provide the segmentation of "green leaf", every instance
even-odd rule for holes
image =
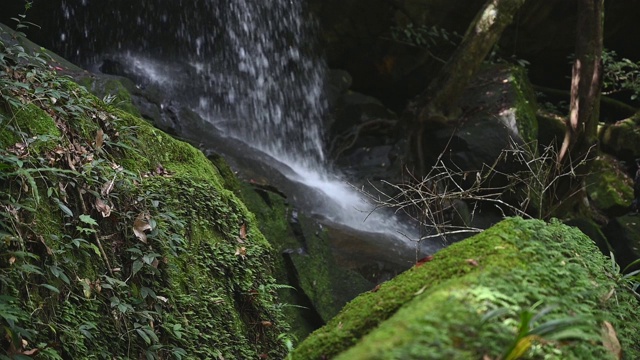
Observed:
[[[29,264],[23,264],[20,266],[20,270],[26,273],[35,273],[40,275],[44,275],[43,274],[40,268],[36,266]]]
[[[143,261],[148,264],[151,265],[156,258],[160,256],[159,254],[155,253],[148,253],[150,254],[145,254],[143,257]]]
[[[142,286],[140,290],[141,295],[143,299],[147,297],[147,296],[151,296],[151,298],[156,299],[157,297],[157,296],[153,289],[146,287]]]
[[[77,247],[75,248],[79,248],[82,244],[87,244],[89,243],[85,240],[80,238],[73,238],[72,241],[73,245]]]
[[[59,278],[63,281],[68,285],[70,285],[70,281],[62,269],[57,266],[53,265],[52,265],[48,267],[50,268],[49,269],[53,275],[57,278]]]
[[[128,304],[120,303],[117,307],[120,312],[124,314],[126,313],[129,308],[127,305]]]
[[[55,198],[52,199],[55,201],[58,206],[65,214],[66,215],[70,217],[73,217],[73,212],[64,204],[59,199]]]
[[[81,221],[86,224],[93,225],[97,226],[98,224],[91,216],[83,214],[79,216],[80,221]]]
[[[129,248],[124,251],[130,252],[134,254],[142,256],[143,252],[140,249],[136,248]]]
[[[135,330],[139,335],[145,342],[148,345],[152,344],[151,343],[151,339],[147,334],[146,332],[139,328]]]
[[[144,264],[141,260],[136,260],[132,265],[132,275],[134,275],[140,271],[143,268]]]
[[[49,290],[58,294],[60,294],[60,290],[57,288],[51,285],[47,284],[40,284],[40,286],[44,287]]]
[[[97,256],[101,256],[101,254],[100,250],[96,245],[91,243],[90,246],[94,252]]]
[[[182,328],[181,324],[174,324],[172,329],[174,334],[177,339],[181,339],[182,335],[181,328],[182,330]]]

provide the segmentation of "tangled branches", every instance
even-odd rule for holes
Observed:
[[[374,191],[364,193],[379,207],[392,208],[397,212],[403,212],[419,223],[424,231],[420,240],[439,238],[446,242],[451,237],[455,238],[482,231],[474,220],[482,209],[495,208],[502,217],[511,216],[546,219],[554,215],[563,201],[576,196],[583,188],[583,184],[574,186],[580,179],[575,169],[584,166],[589,157],[587,153],[583,158],[570,161],[566,168],[559,168],[556,163],[557,155],[556,147],[552,145],[544,147],[538,151],[536,143],[520,144],[512,140],[509,147],[503,151],[491,165],[484,164],[480,170],[464,170],[454,164],[448,163],[444,158],[445,152],[441,153],[429,172],[421,180],[410,174],[409,181],[398,184],[382,181],[383,185],[392,191],[384,191],[372,184]],[[500,165],[510,163],[512,171],[504,171]]]

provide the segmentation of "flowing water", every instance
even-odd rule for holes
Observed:
[[[288,0],[226,0],[194,2],[177,0],[165,5],[149,0],[132,3],[124,0],[111,1],[108,6],[101,2],[78,1],[63,1],[63,14],[69,24],[58,40],[62,47],[74,50],[77,57],[88,64],[107,56],[141,86],[159,86],[171,101],[186,104],[223,133],[265,153],[287,168],[283,173],[291,180],[304,185],[313,196],[306,201],[312,212],[332,221],[355,229],[382,234],[405,241],[419,237],[415,229],[398,221],[395,215],[385,212],[372,212],[373,206],[347,184],[337,171],[331,170],[323,152],[323,125],[328,114],[327,102],[323,93],[326,67],[314,44],[314,23],[304,8],[304,2]],[[89,15],[103,12],[97,21]]]

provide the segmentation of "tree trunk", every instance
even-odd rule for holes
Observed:
[[[576,32],[576,58],[573,65],[571,87],[570,113],[566,123],[567,127],[565,137],[559,155],[559,166],[565,160],[570,167],[572,161],[578,161],[591,158],[590,154],[595,155],[594,147],[597,143],[597,127],[599,120],[601,89],[604,5],[604,0],[578,0],[578,20]],[[565,159],[568,153],[569,158]]]
[[[488,0],[472,22],[466,32],[461,43],[435,79],[430,83],[425,93],[421,97],[428,103],[423,103],[418,115],[418,122],[428,122],[431,116],[446,116],[457,113],[454,107],[456,102],[475,74],[488,54],[497,42],[505,28],[511,23],[514,16],[526,0]]]
[[[435,79],[431,81],[425,92],[419,96],[417,101],[410,105],[409,110],[411,115],[409,130],[409,156],[417,167],[418,172],[423,172],[423,137],[426,125],[434,123],[445,124],[454,120],[459,110],[455,107],[458,99],[466,88],[486,57],[499,39],[504,29],[511,23],[514,16],[527,0],[488,0],[469,26],[461,43]]]
[[[559,206],[553,216],[562,216],[569,212],[576,212],[586,214],[590,213],[584,181],[585,176],[590,172],[592,160],[597,156],[597,128],[599,120],[601,89],[604,5],[604,0],[578,0],[577,10],[578,16],[576,32],[576,45],[575,58],[572,71],[570,107],[570,112],[566,122],[566,132],[557,160],[557,170],[559,174],[575,174],[560,182],[556,195],[561,196],[558,202]]]

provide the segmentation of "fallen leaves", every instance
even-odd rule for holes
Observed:
[[[470,265],[474,267],[477,267],[479,264],[477,260],[473,259],[466,259],[465,262]]]
[[[240,226],[239,235],[236,239],[237,242],[241,244],[244,244],[246,239],[246,224],[244,223]]]
[[[615,330],[612,324],[608,321],[604,321],[601,328],[602,340],[603,346],[617,359],[622,359],[622,349]]]
[[[142,175],[143,178],[154,177],[152,176],[172,177],[173,173],[164,168],[163,164],[158,164],[154,170],[152,171],[147,172],[143,174]]]
[[[96,198],[95,205],[94,203],[96,210],[98,210],[101,214],[103,218],[108,218],[111,214],[111,207],[105,203],[102,199],[98,198]]]
[[[433,256],[432,255],[428,255],[418,260],[415,265],[417,267],[419,267],[425,264],[425,263],[433,260]]]
[[[235,252],[235,255],[238,256],[244,260],[245,258],[246,260],[247,251],[246,247],[238,247]]]
[[[104,140],[104,132],[102,129],[98,129],[96,133],[95,145],[95,149],[99,151],[102,147]]]
[[[133,231],[136,237],[142,242],[146,244],[147,242],[147,236],[146,232],[152,230],[150,223],[149,225],[150,216],[147,212],[142,212],[135,218],[133,226]]]

